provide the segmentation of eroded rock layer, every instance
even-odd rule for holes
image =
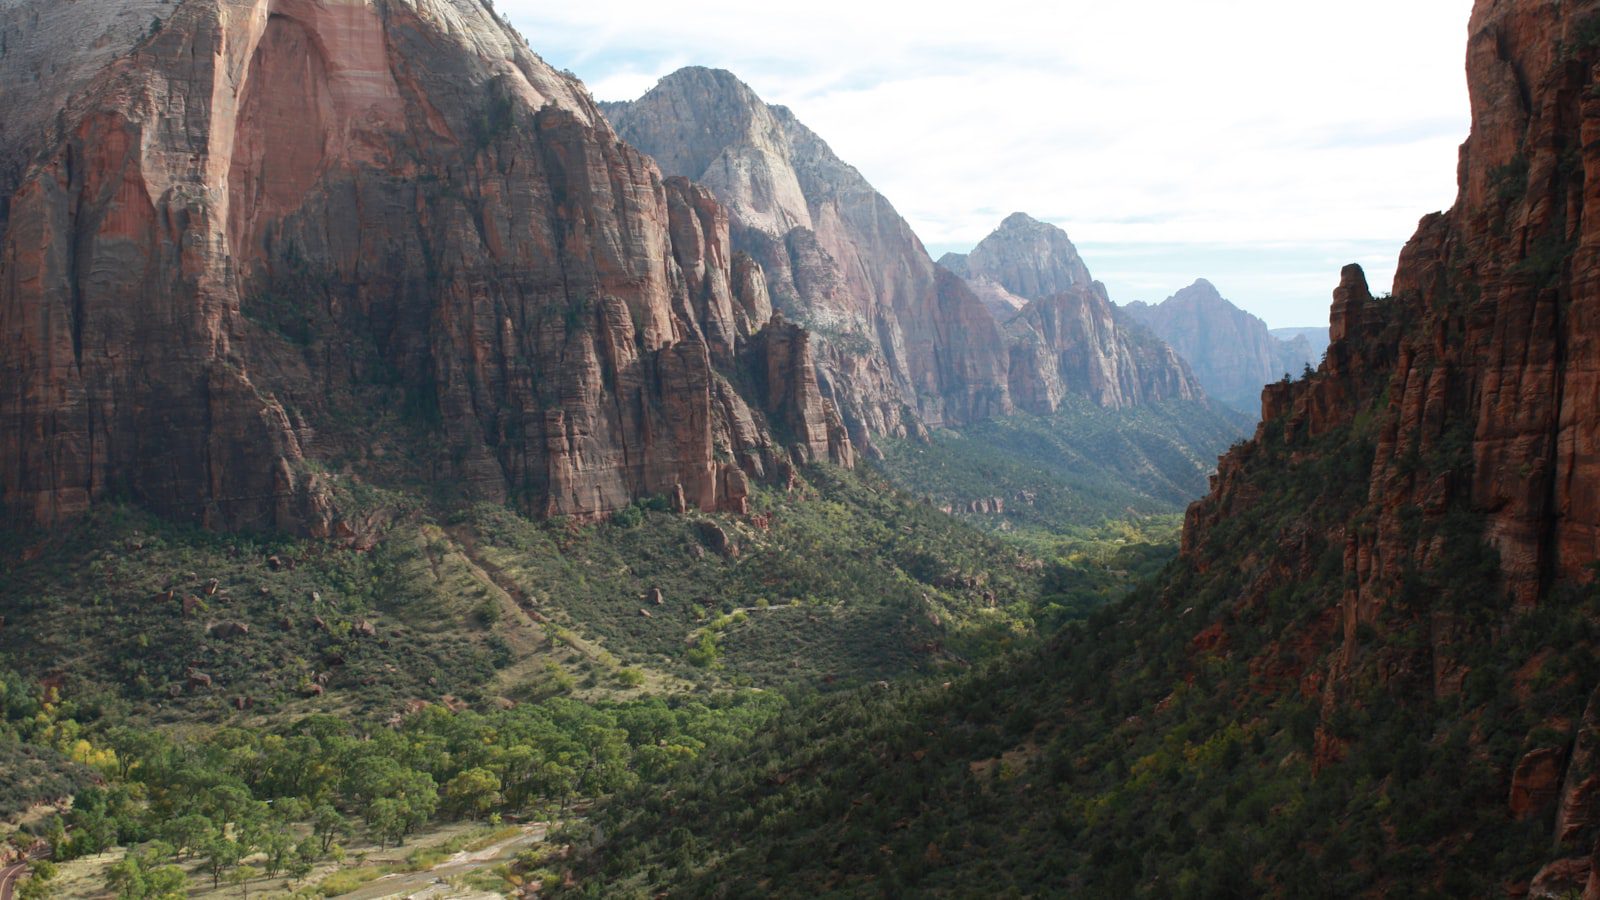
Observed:
[[[663,178],[650,160],[617,139],[580,84],[539,61],[485,6],[470,0],[188,0],[85,83],[39,144],[8,205],[0,241],[0,501],[13,522],[57,523],[105,497],[125,497],[220,528],[277,527],[321,535],[339,530],[338,495],[362,470],[331,471],[331,461],[369,456],[340,439],[380,399],[403,411],[416,436],[411,469],[474,498],[513,503],[534,514],[599,515],[647,495],[678,495],[700,508],[740,508],[748,481],[787,466],[789,453],[773,443],[765,411],[777,409],[794,445],[847,462],[851,451],[817,386],[808,341],[786,333],[785,353],[745,354],[772,309],[761,271],[733,254],[726,212],[702,187]],[[758,365],[773,396],[738,391]]]

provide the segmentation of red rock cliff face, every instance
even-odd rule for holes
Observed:
[[[1552,598],[1564,584],[1587,582],[1600,545],[1600,186],[1600,3],[1479,0],[1471,17],[1468,68],[1474,127],[1461,152],[1458,199],[1450,212],[1425,217],[1401,257],[1393,298],[1373,299],[1358,267],[1347,268],[1332,304],[1330,347],[1323,367],[1311,379],[1267,387],[1257,438],[1224,457],[1211,495],[1189,510],[1183,555],[1201,572],[1227,555],[1216,535],[1263,504],[1260,475],[1271,467],[1324,452],[1316,438],[1342,430],[1371,435],[1371,460],[1360,499],[1348,508],[1313,508],[1302,521],[1343,552],[1338,609],[1308,626],[1326,633],[1304,635],[1307,647],[1332,639],[1338,648],[1301,686],[1328,711],[1356,695],[1361,682],[1378,683],[1398,696],[1452,697],[1470,674],[1463,650],[1495,643],[1497,630]],[[1520,818],[1559,793],[1561,823],[1599,821],[1587,743],[1576,752],[1539,750],[1510,770],[1510,814]],[[1247,558],[1254,585],[1240,607],[1309,575],[1318,561],[1296,550],[1312,544],[1286,532],[1282,544]],[[1419,585],[1431,579],[1470,594],[1475,617]],[[1481,539],[1489,551],[1488,572],[1460,568],[1464,550]],[[1343,746],[1325,727],[1319,738],[1319,763],[1339,759]],[[1384,641],[1402,628],[1414,641]],[[1537,658],[1525,662],[1527,673],[1541,670]],[[1580,733],[1594,726],[1592,708]]]
[[[1357,586],[1349,601],[1355,609],[1377,602],[1403,564],[1430,560],[1436,550],[1402,538],[1401,512],[1411,508],[1437,519],[1457,500],[1482,518],[1506,579],[1508,603],[1531,605],[1557,580],[1587,578],[1585,568],[1600,555],[1600,347],[1595,337],[1600,315],[1600,91],[1590,89],[1600,82],[1600,4],[1479,0],[1472,17],[1468,69],[1475,125],[1461,152],[1460,191],[1452,211],[1427,217],[1402,254],[1393,299],[1372,299],[1358,268],[1347,269],[1332,308],[1329,357],[1314,379],[1290,386],[1272,385],[1263,395],[1263,419],[1288,421],[1288,434],[1317,434],[1348,421],[1375,401],[1384,416],[1369,490],[1377,524],[1351,540]],[[1220,482],[1251,452],[1248,448],[1225,460]],[[1200,511],[1228,501],[1225,490],[1206,500]],[[1190,542],[1205,538],[1201,515]]]
[[[350,423],[386,404],[409,411],[424,446],[408,446],[425,478],[460,483],[466,496],[515,503],[533,514],[599,515],[646,495],[677,493],[701,508],[740,508],[748,481],[787,465],[788,453],[772,443],[764,409],[778,409],[798,444],[847,462],[836,414],[816,390],[806,341],[791,341],[774,396],[743,396],[733,386],[751,366],[770,374],[774,355],[745,353],[771,311],[761,272],[732,254],[726,213],[703,188],[662,178],[649,159],[618,141],[579,84],[552,71],[479,4],[426,0],[349,3],[330,0],[184,0],[159,31],[91,79],[62,116],[59,140],[46,140],[11,198],[0,241],[0,496],[10,520],[53,524],[113,495],[219,527],[278,527],[318,534],[334,529],[339,481],[325,461],[366,454],[342,442]]]

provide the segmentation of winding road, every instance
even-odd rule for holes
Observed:
[[[21,876],[28,868],[28,863],[24,861],[0,871],[0,900],[12,900],[14,888]]]

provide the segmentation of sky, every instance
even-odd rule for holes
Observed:
[[[1267,0],[1145,0],[1141,3],[1021,0],[901,3],[832,0],[771,4],[709,0],[678,7],[628,0],[587,0],[583,3],[498,0],[497,6],[550,64],[576,72],[599,100],[632,100],[679,66],[702,65],[732,70],[769,103],[787,105],[894,204],[934,255],[971,248],[1011,212],[1022,211],[1065,228],[1115,301],[1159,301],[1201,276],[1273,327],[1326,324],[1330,297],[1344,263],[1361,262],[1376,293],[1389,290],[1397,254],[1422,216],[1454,202],[1457,150],[1470,126],[1464,62],[1470,0],[1359,0],[1314,4]]]

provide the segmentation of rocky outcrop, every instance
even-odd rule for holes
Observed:
[[[468,497],[514,504],[532,514],[598,516],[646,495],[678,495],[701,509],[740,509],[749,482],[788,465],[789,452],[772,441],[764,402],[737,389],[752,365],[780,384],[778,412],[793,443],[814,457],[850,458],[825,399],[809,390],[816,364],[805,339],[791,339],[785,353],[746,354],[772,309],[761,271],[733,250],[727,214],[704,188],[662,177],[650,159],[619,141],[577,80],[551,70],[483,5],[455,0],[184,0],[155,28],[109,52],[77,46],[103,26],[94,18],[77,34],[49,7],[23,6],[50,29],[62,82],[21,96],[5,145],[28,159],[0,223],[0,501],[10,522],[55,524],[112,495],[221,528],[281,528],[316,535],[354,534],[341,501],[356,476],[453,483]],[[50,123],[35,113],[72,95]],[[29,44],[33,67],[51,54]]]
[[[1320,354],[1313,356],[1310,343],[1302,334],[1289,342],[1271,336],[1265,322],[1225,300],[1212,284],[1202,278],[1157,305],[1135,302],[1122,307],[1128,315],[1145,325],[1188,362],[1207,394],[1243,411],[1256,412],[1263,386],[1286,377],[1299,377],[1306,366],[1318,364]]]
[[[730,210],[734,246],[762,265],[775,306],[818,336],[818,378],[824,395],[835,401],[856,442],[866,444],[875,435],[907,435],[927,425],[960,424],[1010,412],[1004,343],[992,317],[962,281],[942,277],[914,233],[889,202],[786,109],[768,105],[728,71],[688,67],[669,75],[636,102],[602,104],[621,137],[653,156],[665,172],[704,183]]]

